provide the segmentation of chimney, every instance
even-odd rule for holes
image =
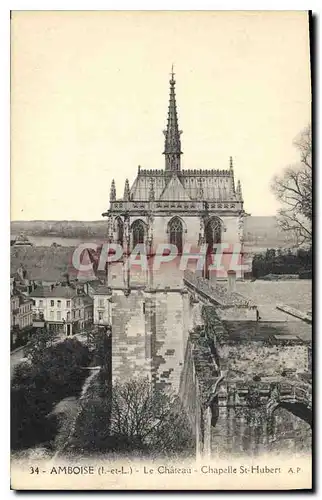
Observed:
[[[231,293],[236,292],[236,272],[233,270],[228,270],[227,274],[228,278],[228,292]]]

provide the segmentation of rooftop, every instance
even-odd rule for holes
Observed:
[[[49,247],[25,246],[19,247],[11,247],[11,275],[14,275],[22,263],[27,270],[29,279],[35,281],[44,281],[51,282],[62,281],[64,273],[68,272],[72,276],[76,275],[76,270],[73,269],[72,263],[73,247],[61,247],[53,248]]]
[[[63,286],[59,285],[59,286],[54,287],[52,291],[49,287],[39,287],[34,290],[30,295],[31,297],[48,298],[72,298],[78,295],[76,289],[69,286]]]
[[[94,292],[92,293],[95,295],[111,295],[111,288],[107,287],[109,286],[102,285],[97,286],[93,287]]]

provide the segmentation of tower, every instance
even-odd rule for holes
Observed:
[[[181,157],[182,153],[181,148],[181,141],[180,137],[182,132],[178,127],[178,121],[176,104],[175,83],[173,68],[173,64],[172,66],[170,85],[170,93],[167,123],[167,129],[163,132],[165,136],[165,145],[163,154],[165,155],[165,170],[168,172],[177,172],[181,170]]]
[[[230,158],[226,168],[221,168],[213,158],[208,168],[181,168],[181,133],[179,129],[176,99],[176,84],[174,72],[172,67],[169,84],[169,96],[163,154],[165,159],[165,168],[157,169],[139,167],[132,185],[126,178],[123,197],[116,198],[115,182],[112,181],[109,210],[103,214],[108,217],[110,239],[114,242],[120,242],[124,249],[123,258],[110,262],[107,283],[112,292],[112,328],[113,378],[124,380],[140,374],[151,378],[157,388],[171,386],[172,390],[178,390],[186,348],[186,342],[190,323],[189,302],[184,283],[184,272],[195,270],[198,277],[200,262],[197,257],[202,255],[201,246],[206,245],[210,249],[204,262],[204,275],[219,285],[221,280],[225,281],[233,258],[238,261],[243,241],[243,204],[240,182],[235,188],[233,159]],[[208,264],[215,264],[215,245],[226,244],[220,270],[208,269]],[[168,254],[167,248],[177,248],[177,258]],[[112,231],[117,222],[120,231]],[[239,280],[242,276],[240,271],[235,277]],[[143,248],[138,256],[138,247]]]

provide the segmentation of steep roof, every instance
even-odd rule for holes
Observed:
[[[29,280],[54,282],[62,280],[64,273],[68,272],[72,276],[76,276],[76,271],[73,267],[72,262],[72,256],[74,251],[74,247],[39,247],[35,246],[31,247],[25,246],[11,247],[11,274],[15,274],[22,263],[27,270]]]
[[[176,200],[184,200],[188,201],[189,199],[191,202],[191,199],[177,176],[173,176],[170,181],[166,186],[163,191],[160,197],[160,200],[169,200],[167,201]]]
[[[241,201],[241,196],[235,191],[233,170],[182,170],[174,174],[161,170],[140,170],[130,190],[130,197],[131,201],[145,201],[149,200],[150,185],[152,181],[155,195],[155,200],[160,200],[165,199],[170,200],[221,201]],[[167,193],[165,198],[163,193]]]
[[[52,291],[49,287],[37,287],[32,293],[31,291],[30,297],[41,298],[67,298],[65,299],[72,298],[76,296],[77,296],[77,291],[73,288],[69,286],[63,286],[59,285],[59,286],[54,287]]]
[[[59,286],[53,288],[53,289],[50,293],[49,297],[58,298],[72,298],[76,296],[77,296],[77,292],[74,288],[67,286],[63,286],[59,285]]]
[[[44,298],[49,297],[51,291],[50,287],[44,287],[40,286],[31,292],[29,296],[32,298]]]
[[[91,305],[93,304],[93,300],[90,296],[86,295],[81,295],[80,297],[82,298],[84,305]]]
[[[94,287],[93,286],[94,292],[93,290],[93,295],[110,295],[111,293],[111,289],[109,287],[102,285]]]

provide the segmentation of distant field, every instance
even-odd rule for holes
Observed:
[[[85,239],[94,238],[102,238],[106,235],[107,225],[106,219],[99,221],[20,221],[15,221],[11,222],[11,234],[14,236],[23,233],[28,237],[37,236],[52,237],[54,242],[56,238],[81,238]]]
[[[107,229],[107,220],[99,220],[97,221],[15,221],[11,222],[11,233],[13,238],[23,232],[35,245],[49,246],[54,241],[64,246],[74,246],[81,241],[94,240],[105,240]],[[291,246],[295,242],[286,239],[285,234],[281,232],[277,226],[275,217],[267,217],[251,216],[245,219],[245,226],[244,230],[245,242],[245,250],[249,252],[260,251],[269,248],[286,247]]]

